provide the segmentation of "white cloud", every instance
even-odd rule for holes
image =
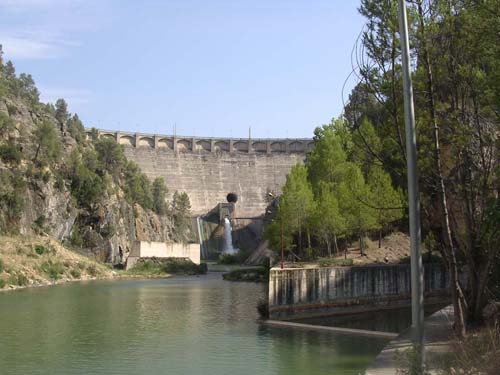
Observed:
[[[83,0],[0,0],[0,7],[4,10],[16,12],[38,9],[43,8],[48,8],[56,6],[64,6],[76,4],[81,2]]]
[[[49,102],[54,103],[57,99],[62,98],[67,102],[70,108],[77,107],[81,106],[91,101],[92,97],[92,93],[90,90],[77,88],[53,87],[44,87],[40,87],[41,99],[42,102]]]
[[[37,59],[56,58],[61,57],[64,53],[63,45],[58,45],[49,41],[39,40],[27,37],[19,37],[0,34],[0,44],[2,44],[5,55],[10,59]]]
[[[107,2],[105,0],[85,2],[81,0],[0,0],[0,43],[3,47],[7,59],[49,59],[63,57],[70,53],[71,48],[80,45],[77,41],[81,38],[81,34],[87,32],[95,32],[103,22],[98,21],[100,15],[107,14],[103,11]]]

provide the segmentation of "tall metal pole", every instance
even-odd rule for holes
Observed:
[[[409,46],[408,25],[405,0],[398,0],[399,4],[399,24],[402,54],[402,66],[404,93],[404,103],[407,158],[407,170],[409,201],[409,217],[411,252],[411,284],[412,306],[412,333],[413,341],[422,351],[420,356],[423,361],[423,342],[424,332],[423,279],[423,270],[421,250],[420,209],[417,168],[417,154],[414,111],[413,92],[410,67],[410,53]]]

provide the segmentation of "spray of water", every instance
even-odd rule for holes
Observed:
[[[232,236],[231,232],[232,232],[231,224],[227,216],[224,220],[224,239],[223,254],[234,254],[238,251],[233,247],[232,240]]]

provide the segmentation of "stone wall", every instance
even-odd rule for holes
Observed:
[[[136,241],[127,259],[126,265],[126,269],[130,269],[134,266],[138,259],[143,258],[188,258],[196,264],[200,264],[200,244],[190,244],[170,243],[160,242]]]
[[[269,289],[269,305],[270,317],[276,318],[353,313],[408,305],[411,300],[410,277],[410,265],[387,265],[344,267],[333,267],[286,269],[273,268],[270,272]],[[425,265],[424,282],[425,286],[426,302],[436,302],[447,298],[449,287],[449,279],[444,266],[436,264]]]
[[[185,192],[189,195],[193,215],[203,215],[221,202],[225,202],[228,193],[233,192],[238,195],[235,217],[256,217],[263,214],[267,206],[268,193],[279,194],[289,172],[296,163],[304,160],[307,152],[313,148],[312,139],[235,139],[178,137],[103,131],[99,130],[100,137],[111,137],[124,146],[126,158],[136,162],[145,174],[152,179],[163,176],[171,195],[175,190]]]

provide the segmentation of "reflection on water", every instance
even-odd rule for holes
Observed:
[[[404,307],[406,308],[390,309],[380,311],[340,316],[331,316],[297,319],[293,322],[316,325],[320,325],[336,327],[350,328],[384,332],[401,333],[409,329],[411,325],[411,307]],[[438,304],[425,307],[425,316],[428,316],[444,307],[447,304]]]
[[[167,280],[100,281],[26,290],[0,294],[0,371],[1,375],[20,374],[228,374],[359,374],[385,344],[385,340],[268,327],[257,322],[256,301],[264,295],[264,285],[221,281],[220,275],[209,275],[204,277],[178,278]]]

